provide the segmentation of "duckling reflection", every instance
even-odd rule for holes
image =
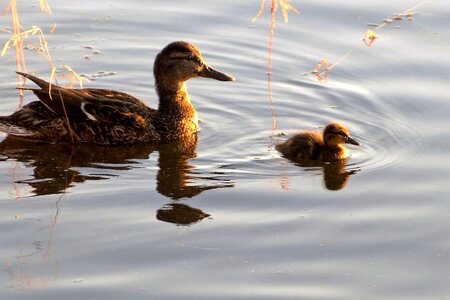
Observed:
[[[304,168],[308,168],[321,167],[323,172],[323,178],[325,186],[328,190],[332,190],[334,191],[343,189],[349,181],[350,176],[358,172],[359,169],[346,170],[345,166],[347,162],[347,159],[343,159],[331,162],[325,162],[315,161],[304,159],[299,159],[295,160],[292,160],[295,164]]]

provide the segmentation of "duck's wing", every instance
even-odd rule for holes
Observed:
[[[88,88],[84,89],[74,89],[74,91],[78,92],[82,92],[82,93],[86,98],[93,99],[110,99],[122,101],[127,102],[133,104],[147,106],[144,102],[137,98],[129,94],[122,92],[113,90],[105,89],[91,89]]]
[[[19,72],[17,73],[29,79],[38,85],[41,89],[25,88],[34,92],[34,93],[48,109],[57,114],[89,119],[97,122],[114,123],[122,122],[122,120],[131,121],[131,125],[135,125],[139,127],[145,126],[145,123],[154,117],[156,111],[148,106],[140,100],[128,94],[111,90],[103,89],[68,89],[57,86],[30,74]]]

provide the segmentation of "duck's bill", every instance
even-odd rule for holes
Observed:
[[[349,136],[346,141],[346,143],[355,145],[357,146],[361,146],[361,145],[358,141],[353,138]]]
[[[206,65],[205,65],[203,69],[199,72],[199,76],[207,78],[211,78],[214,79],[221,81],[235,81],[235,77],[232,76],[222,72],[218,71],[210,66]]]

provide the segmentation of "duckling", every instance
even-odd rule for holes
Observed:
[[[293,160],[300,159],[305,159],[322,161],[327,162],[341,160],[347,158],[349,155],[349,151],[342,144],[346,143],[360,146],[361,144],[350,136],[348,129],[343,125],[339,123],[331,123],[327,125],[322,134],[315,131],[308,131],[298,133],[286,141],[276,145],[276,149],[286,157]]]
[[[151,108],[142,101],[126,93],[107,89],[70,89],[56,86],[28,73],[16,72],[37,84],[40,88],[22,88],[33,91],[40,101],[34,101],[9,116],[0,116],[0,130],[12,136],[52,143],[72,143],[109,145],[147,143],[153,143],[158,144],[188,138],[198,131],[198,119],[196,110],[191,102],[186,88],[185,81],[197,77],[203,77],[215,79],[221,81],[235,81],[234,77],[216,70],[205,62],[199,50],[193,45],[183,41],[179,41],[168,44],[156,57],[153,70],[156,90],[160,100],[158,109]]]

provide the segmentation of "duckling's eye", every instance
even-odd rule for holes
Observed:
[[[347,137],[346,133],[342,132],[344,131],[339,131],[339,135],[344,136],[342,137]]]

